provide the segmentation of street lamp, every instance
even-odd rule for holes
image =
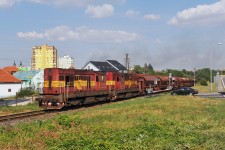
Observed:
[[[212,49],[211,47],[211,52],[210,57],[211,55],[210,60],[210,92],[212,92]],[[221,45],[223,43],[218,43],[218,45]]]

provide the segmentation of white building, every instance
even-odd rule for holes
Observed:
[[[10,74],[6,72],[1,69],[0,70],[0,98],[10,97],[11,96],[15,96],[17,92],[21,89],[21,81],[15,77]]]
[[[64,55],[63,57],[59,57],[58,60],[58,68],[68,69],[69,68],[74,68],[74,58],[69,56],[70,55]]]

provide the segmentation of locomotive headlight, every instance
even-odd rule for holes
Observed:
[[[51,106],[52,103],[48,103],[48,106]]]

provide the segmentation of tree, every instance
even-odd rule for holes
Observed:
[[[147,64],[145,62],[144,66],[143,70],[144,68],[144,73],[147,73],[148,71]]]
[[[154,70],[152,65],[149,63],[147,67],[149,69],[147,70],[153,71]]]
[[[205,81],[210,81],[210,69],[208,68],[202,68],[204,69],[200,69],[196,71],[196,79],[199,81],[203,79],[207,80]]]
[[[139,65],[134,65],[134,69],[133,70],[135,73],[142,74],[144,73],[144,68]]]
[[[204,86],[208,86],[208,84],[206,80],[202,78],[202,80],[201,78],[199,82],[200,84],[200,85]]]

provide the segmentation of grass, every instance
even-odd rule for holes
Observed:
[[[199,92],[202,93],[210,93],[210,83],[208,83],[208,86],[202,86],[198,84],[193,87],[193,88],[198,89]],[[218,88],[216,83],[212,83],[212,91],[213,93],[217,93],[218,92]]]
[[[173,96],[166,94],[160,97],[138,98],[119,102],[87,109],[83,109],[68,113],[59,115],[51,119],[37,121],[30,124],[20,124],[16,126],[9,131],[0,127],[0,149],[223,149],[225,146],[225,108],[225,100],[211,100],[197,97],[187,96]]]
[[[16,113],[24,112],[33,111],[39,110],[42,108],[39,108],[37,103],[32,103],[34,104],[30,104],[23,106],[0,106],[0,116],[2,115],[6,115]]]
[[[36,110],[40,110],[40,108],[38,108],[38,104],[36,103],[34,104],[30,104],[27,106],[18,106],[14,107],[6,106],[8,107],[4,106],[0,106],[0,115],[4,115],[16,113],[31,111]],[[194,88],[198,89],[200,93],[209,93],[210,91],[210,86],[208,83],[208,86],[203,86],[197,85],[192,88]],[[217,92],[217,87],[215,83],[213,83],[213,92]],[[0,99],[0,103],[1,101],[2,100],[6,100],[10,98],[5,98],[3,99],[4,98]]]

